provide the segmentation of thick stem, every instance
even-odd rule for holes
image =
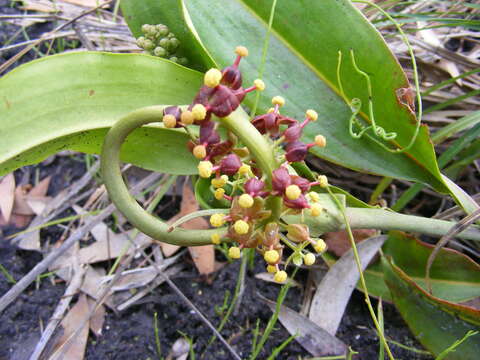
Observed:
[[[440,237],[446,234],[455,224],[454,222],[401,214],[395,212],[379,209],[351,208],[346,208],[346,214],[351,228],[370,228],[388,231],[389,230],[397,230],[420,233],[428,235]],[[472,226],[455,236],[459,238],[480,241],[480,227]]]
[[[122,144],[130,133],[137,128],[149,123],[162,121],[164,106],[153,106],[134,111],[117,121],[106,135],[102,149],[101,164],[101,174],[110,197],[115,206],[120,210],[131,223],[135,227],[147,235],[160,241],[181,246],[193,246],[211,244],[210,236],[214,233],[218,233],[219,229],[213,230],[192,230],[176,229],[169,233],[168,230],[169,226],[159,219],[153,216],[143,209],[130,194],[123,180],[120,170],[120,149]]]

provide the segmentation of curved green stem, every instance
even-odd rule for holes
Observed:
[[[134,111],[122,118],[114,124],[106,136],[103,144],[101,158],[101,174],[110,197],[112,201],[131,223],[134,226],[142,232],[155,239],[168,243],[181,246],[193,246],[211,244],[210,236],[214,233],[218,233],[220,229],[210,230],[192,230],[176,229],[169,233],[167,224],[150,214],[140,206],[137,202],[130,194],[123,180],[120,168],[120,149],[122,144],[130,133],[137,128],[149,123],[162,121],[164,106],[153,106]]]

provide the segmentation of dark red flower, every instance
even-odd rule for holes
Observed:
[[[286,187],[290,185],[291,183],[291,179],[287,169],[283,167],[281,167],[273,171],[272,176],[272,186],[273,190],[279,193],[283,194],[285,191]]]
[[[219,169],[222,174],[225,174],[231,176],[237,173],[242,163],[239,157],[235,154],[229,154],[222,159],[219,166]]]
[[[305,158],[308,152],[308,150],[310,146],[300,141],[293,141],[295,142],[288,143],[285,148],[286,152],[285,156],[288,162],[294,162],[303,161]]]

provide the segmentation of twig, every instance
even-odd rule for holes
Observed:
[[[43,333],[41,338],[36,347],[29,360],[37,360],[40,356],[59,323],[62,319],[73,297],[81,285],[85,271],[85,267],[78,266],[72,279],[63,296],[57,306],[48,324]]]
[[[43,260],[39,263],[26,275],[5,294],[0,299],[0,314],[12,302],[42,273],[62,255],[74,244],[81,239],[97,224],[109,216],[116,208],[113,204],[112,204],[107,207],[96,217],[86,222],[84,226],[79,228],[58,248],[53,251]],[[161,176],[158,174],[151,174],[135,185],[132,189],[132,193],[137,193],[146,186],[156,181]]]

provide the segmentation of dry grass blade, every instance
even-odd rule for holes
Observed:
[[[10,218],[13,208],[15,195],[15,179],[13,173],[9,173],[0,180],[0,205],[1,215],[6,223],[10,222]]]
[[[426,276],[425,280],[429,292],[432,294],[432,289],[430,279],[430,273],[431,267],[439,251],[443,247],[458,234],[463,231],[480,218],[480,209],[478,209],[467,216],[454,225],[452,227],[450,231],[440,239],[440,241],[436,244],[429,257],[426,266]]]

